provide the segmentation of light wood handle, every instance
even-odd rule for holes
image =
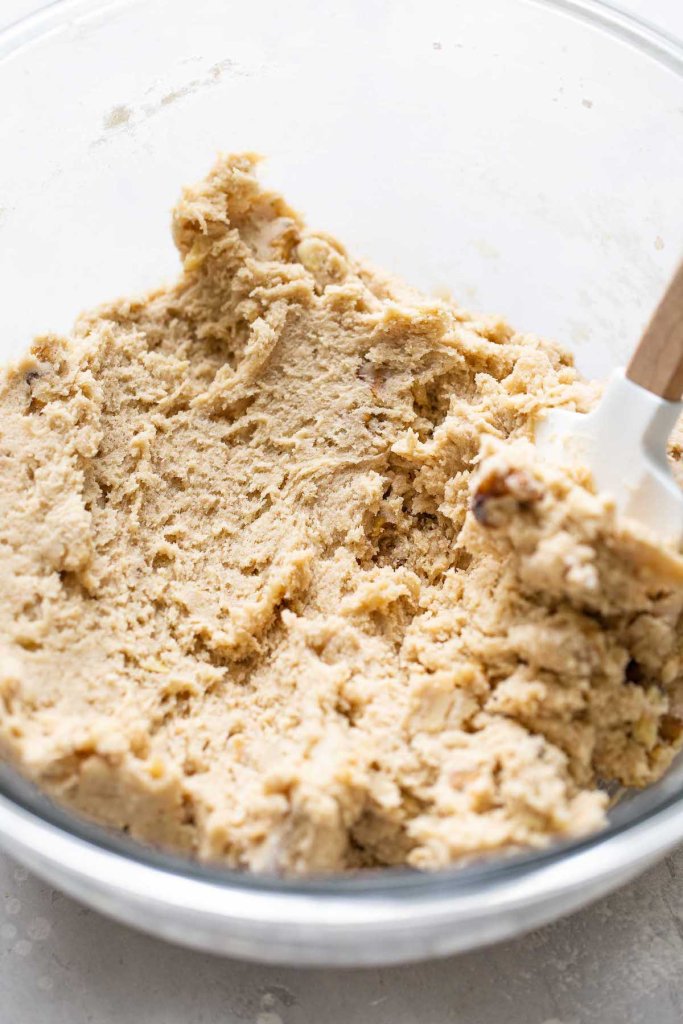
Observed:
[[[679,400],[683,393],[683,261],[679,266],[651,319],[626,369],[627,378],[659,397],[669,400]]]

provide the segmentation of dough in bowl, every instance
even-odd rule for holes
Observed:
[[[121,300],[81,317],[70,337],[44,336],[2,376],[0,398],[0,752],[53,797],[85,815],[146,841],[229,866],[293,874],[404,864],[432,870],[475,855],[544,845],[598,828],[605,820],[603,781],[641,787],[660,777],[682,743],[683,560],[616,515],[607,497],[595,495],[588,472],[569,473],[541,461],[532,444],[534,419],[549,406],[588,410],[599,390],[581,380],[563,348],[418,292],[352,256],[329,234],[309,230],[281,197],[260,187],[250,154],[220,159],[204,182],[185,191],[174,213],[173,232],[183,263],[178,283],[139,298]]]

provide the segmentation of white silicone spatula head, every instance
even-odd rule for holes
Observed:
[[[683,541],[683,493],[674,479],[667,457],[667,441],[683,407],[680,397],[683,390],[683,268],[681,264],[667,289],[626,370],[617,370],[609,380],[599,405],[587,415],[552,409],[536,428],[536,442],[543,452],[562,462],[579,462],[590,467],[597,489],[612,496],[620,513],[636,519],[657,533],[662,540],[679,546]]]

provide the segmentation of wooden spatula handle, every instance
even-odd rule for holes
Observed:
[[[626,369],[626,375],[630,380],[656,395],[668,400],[679,400],[683,392],[683,261],[679,266],[652,317]]]

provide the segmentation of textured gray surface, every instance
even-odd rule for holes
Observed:
[[[85,909],[42,884],[5,858],[0,863],[0,1021],[4,1024],[322,1024],[614,1024],[678,1024],[683,1018],[683,848],[634,884],[577,915],[509,943],[449,960],[398,968],[349,972],[267,968],[196,954],[149,939]]]
[[[83,908],[29,876],[24,869],[0,855],[0,1024],[344,1024],[681,1024],[683,1012],[683,848],[631,886],[576,915],[513,942],[454,959],[395,969],[356,971],[302,971],[245,965],[171,947],[115,924]],[[622,6],[683,35],[683,4],[678,0],[622,0]],[[40,0],[0,0],[0,24],[10,22],[40,5]]]

